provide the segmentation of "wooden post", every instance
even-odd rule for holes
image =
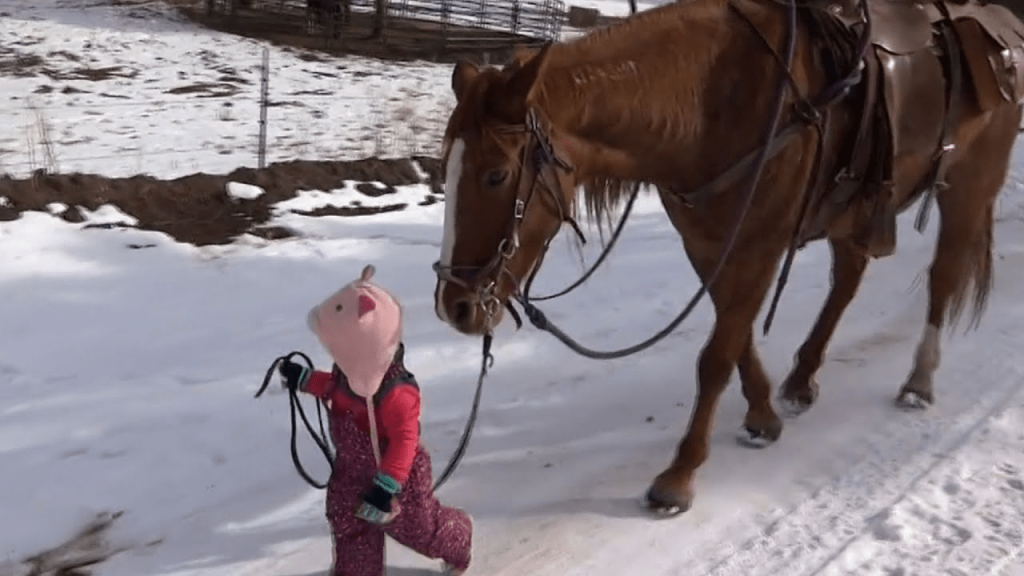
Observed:
[[[261,84],[260,107],[258,155],[258,168],[262,170],[265,166],[266,156],[266,140],[268,97],[269,69],[269,50],[265,45],[263,52],[261,71]]]

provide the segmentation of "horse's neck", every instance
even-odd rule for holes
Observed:
[[[716,22],[706,18],[684,32],[685,20],[675,19],[679,33],[650,35],[651,40],[638,40],[649,45],[623,52],[634,56],[610,56],[602,62],[574,66],[569,55],[563,55],[555,69],[549,70],[542,103],[584,179],[613,179],[627,181],[670,182],[676,185],[698,185],[705,177],[707,156],[717,159],[723,147],[747,150],[746,138],[757,138],[756,134],[731,134],[731,119],[741,123],[760,117],[762,105],[770,99],[762,92],[778,81],[774,74],[753,74],[754,64],[776,65],[760,39],[721,16]],[[762,77],[766,86],[757,85]]]
[[[576,162],[592,177],[631,180],[650,180],[652,171],[657,172],[668,154],[677,155],[700,140],[706,123],[703,117],[703,91],[714,57],[713,48],[705,47],[692,50],[686,60],[676,60],[680,65],[672,65],[670,54],[678,50],[689,50],[690,42],[677,46],[661,46],[633,57],[612,57],[603,62],[575,66],[567,62],[550,72],[540,107],[546,110],[552,123],[579,157]]]

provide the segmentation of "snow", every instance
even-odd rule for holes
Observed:
[[[708,462],[698,473],[694,509],[672,520],[654,520],[636,505],[651,479],[669,462],[693,405],[695,361],[714,317],[706,303],[669,339],[636,357],[604,362],[584,360],[533,328],[499,330],[478,424],[464,463],[438,495],[475,515],[474,574],[497,576],[675,575],[720,576],[951,574],[1024,576],[1024,366],[1018,359],[1024,324],[1024,154],[1017,146],[1010,180],[998,205],[996,283],[987,316],[978,331],[943,333],[936,406],[922,414],[898,411],[891,403],[912,362],[926,311],[926,277],[937,221],[921,236],[912,230],[913,206],[902,219],[898,254],[873,263],[828,352],[817,406],[787,423],[780,442],[759,451],[737,445],[734,435],[747,406],[736,383],[722,398]],[[43,210],[0,225],[0,552],[0,575],[15,570],[27,555],[57,545],[100,511],[125,511],[112,530],[114,544],[132,547],[98,567],[96,576],[311,576],[324,573],[331,561],[322,493],[308,488],[294,472],[288,451],[288,402],[277,386],[258,400],[251,398],[273,358],[292,350],[305,350],[322,367],[329,361],[305,326],[307,308],[373,263],[379,280],[399,294],[407,315],[408,362],[424,390],[423,438],[438,472],[455,447],[467,415],[479,360],[479,341],[457,335],[434,317],[432,263],[440,254],[442,202],[361,218],[303,215],[318,207],[347,205],[354,182],[337,191],[307,191],[274,206],[274,223],[300,231],[299,238],[270,242],[250,236],[232,245],[195,248],[158,233],[94,224],[132,224],[132,218],[106,205],[73,224]],[[676,236],[654,197],[643,197],[614,254],[583,289],[543,306],[549,318],[587,345],[606,349],[634,343],[661,328],[698,286]],[[99,64],[139,59],[139,76],[117,87],[138,103],[161,94],[160,78],[173,77],[173,61],[192,62],[204,47],[224,62],[257,61],[258,45],[160,18],[129,18],[132,8],[90,7],[42,2],[1,8],[19,25],[0,28],[0,47],[14,37],[120,49],[116,61],[94,48]],[[91,144],[62,144],[61,169],[76,165],[71,156],[113,154],[129,134],[161,144],[203,133],[216,142],[245,134],[202,114],[220,106],[189,100],[150,117],[155,130],[113,108],[91,107],[99,95],[49,93],[52,110],[66,110],[70,142],[89,134]],[[828,289],[828,246],[818,243],[799,253],[771,335],[757,339],[765,369],[779,384]],[[356,78],[393,90],[419,85],[426,110],[446,97],[449,68],[337,59]],[[566,233],[553,247],[535,288],[539,294],[563,287],[582,271]],[[250,161],[248,153],[183,155],[177,168],[155,156],[145,158],[146,171],[166,174],[190,165],[225,171]],[[390,542],[389,576],[425,574],[438,565]],[[279,144],[302,134],[304,118],[281,114],[273,136]],[[133,160],[124,157],[76,164],[113,175],[133,171]],[[318,64],[295,59],[290,82],[316,86]],[[301,437],[302,458],[316,479],[328,472],[311,442]],[[24,96],[38,81],[1,76],[3,93]],[[422,200],[427,189],[401,186],[401,202]],[[316,156],[270,145],[271,156]],[[361,134],[361,113],[338,128]],[[106,125],[84,112],[105,110]]]
[[[270,62],[266,162],[437,154],[446,119],[455,101],[450,89],[450,66],[425,62],[393,63],[367,58],[342,58],[307,52],[198,28],[159,3],[140,1],[125,8],[80,0],[46,0],[39,2],[19,2],[2,8],[7,25],[0,28],[0,56],[29,62],[18,75],[0,75],[0,93],[11,96],[0,107],[0,123],[11,128],[0,135],[0,172],[23,178],[39,168],[62,172],[89,172],[121,177],[141,174],[170,179],[197,172],[226,173],[240,166],[256,167],[258,152],[259,110],[262,49],[267,48]],[[628,16],[627,0],[578,0],[568,4],[596,8],[607,15]],[[638,0],[640,11],[662,4],[667,0]]]
[[[45,0],[37,2],[7,2],[0,4],[0,56],[38,64],[22,66],[20,75],[0,74],[0,93],[10,96],[0,106],[0,124],[11,128],[0,133],[0,171],[23,178],[41,166],[65,173],[79,171],[125,177],[141,173],[170,179],[195,172],[226,173],[240,166],[256,167],[258,156],[259,110],[262,51],[268,48],[270,65],[266,163],[299,159],[320,160],[388,155],[437,154],[444,123],[453,103],[449,66],[423,62],[393,63],[367,58],[341,58],[309,53],[203,29],[187,21],[159,3],[141,2],[132,6],[86,5],[85,0]],[[109,77],[94,80],[96,70],[105,70]]]
[[[707,306],[683,330],[640,357],[602,363],[580,359],[532,329],[499,331],[481,416],[468,456],[440,496],[473,512],[477,525],[477,573],[488,574],[642,574],[835,574],[938,573],[938,563],[967,574],[1013,574],[1022,534],[1024,373],[1015,356],[1024,318],[1024,228],[1020,184],[1013,183],[1000,205],[998,278],[990,315],[977,333],[945,339],[936,409],[924,414],[903,414],[889,404],[911,360],[925,310],[923,290],[906,291],[930,257],[932,234],[918,236],[905,218],[899,254],[877,263],[841,327],[822,373],[821,403],[788,425],[779,443],[761,452],[739,447],[732,438],[746,405],[735,386],[723,400],[710,460],[698,477],[696,508],[675,520],[654,522],[639,511],[635,500],[671,454],[692,402],[692,366],[711,319]],[[430,263],[439,250],[441,204],[359,219],[289,215],[290,224],[317,237],[252,246],[191,248],[152,232],[84,229],[39,211],[3,226],[0,323],[5,327],[0,358],[0,506],[7,518],[0,538],[3,554],[12,561],[51,544],[99,510],[126,510],[115,531],[116,542],[140,546],[103,564],[102,575],[314,575],[330,564],[321,493],[307,488],[293,472],[288,455],[287,400],[276,390],[257,401],[251,398],[273,356],[303,349],[323,366],[327,359],[303,324],[307,307],[373,261],[381,281],[398,291],[407,309],[409,362],[425,388],[424,438],[439,468],[456,444],[471,396],[479,342],[455,335],[433,317]],[[675,238],[653,199],[643,199],[613,258],[584,289],[545,309],[587,344],[607,348],[631,342],[657,329],[696,285]],[[801,253],[775,332],[760,343],[769,373],[780,380],[827,287],[827,251],[816,245]],[[559,287],[578,273],[567,241],[558,243],[549,258],[538,291]],[[391,543],[388,557],[401,575],[433,564]],[[306,440],[302,453],[313,474],[323,479],[326,467]],[[156,245],[146,250],[126,250],[127,243]]]
[[[236,200],[253,200],[263,195],[266,192],[258,186],[242,183],[232,181],[227,183],[226,190],[228,196]]]
[[[104,225],[121,224],[133,226],[139,223],[137,219],[124,213],[120,209],[112,205],[106,204],[99,207],[94,211],[83,208],[80,209],[87,223],[93,225]]]
[[[349,180],[344,180],[342,188],[328,191],[310,190],[298,190],[295,197],[278,203],[274,205],[274,214],[281,214],[292,212],[309,212],[320,208],[358,205],[368,207],[375,207],[402,204],[414,205],[422,200],[431,193],[429,186],[422,184],[399,186],[394,187],[394,193],[373,197],[358,192],[354,186],[360,183]],[[380,190],[386,189],[384,184],[377,182],[369,182],[364,184]]]
[[[610,16],[625,17],[630,15],[629,0],[566,0],[567,6],[577,6],[585,8],[597,9],[603,15]],[[636,0],[638,13],[654,7],[672,2],[674,0]]]

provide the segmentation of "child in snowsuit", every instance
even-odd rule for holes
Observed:
[[[404,346],[401,341],[401,308],[395,297],[370,281],[374,268],[368,265],[358,280],[347,285],[310,311],[307,323],[335,362],[332,372],[312,371],[289,361],[279,368],[286,385],[327,401],[331,435],[337,454],[327,489],[326,507],[334,541],[333,576],[380,576],[384,571],[385,534],[426,557],[443,559],[448,575],[463,575],[471,560],[472,520],[463,510],[442,506],[433,493],[430,457],[419,441],[420,394],[415,378],[403,365]]]

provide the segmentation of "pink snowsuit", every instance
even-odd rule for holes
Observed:
[[[327,490],[326,507],[334,541],[333,576],[381,576],[384,572],[385,534],[426,557],[442,560],[459,573],[468,567],[471,555],[472,521],[463,510],[442,506],[433,493],[430,457],[419,441],[419,390],[414,377],[403,365],[404,347],[400,344],[401,311],[394,297],[369,281],[374,269],[366,267],[360,280],[346,286],[309,312],[310,327],[335,359],[334,372],[314,371],[301,390],[327,401],[331,435],[337,453]],[[376,525],[354,515],[377,472],[387,473],[402,486],[391,505],[399,512],[388,524]],[[370,432],[377,429],[380,454],[376,456]],[[367,412],[367,397],[372,398],[373,418]]]
[[[442,559],[457,569],[467,569],[470,559],[472,528],[469,516],[463,510],[442,506],[432,491],[432,473],[429,453],[417,442],[401,495],[396,497],[400,512],[390,524],[380,527],[361,520],[353,514],[360,502],[360,496],[378,470],[365,422],[366,410],[361,400],[350,398],[343,376],[336,370],[334,375],[321,372],[315,373],[309,384],[317,383],[321,374],[331,379],[333,390],[327,395],[332,401],[329,413],[330,429],[337,456],[327,488],[326,508],[334,539],[334,559],[333,576],[380,576],[384,569],[385,533],[403,545],[429,558]],[[393,384],[382,389],[377,408],[378,422],[388,421],[380,408],[391,395],[418,390],[413,376],[396,364],[385,379],[393,379]],[[387,459],[389,448],[386,427],[382,427],[381,449]],[[316,386],[306,386],[309,391]]]

